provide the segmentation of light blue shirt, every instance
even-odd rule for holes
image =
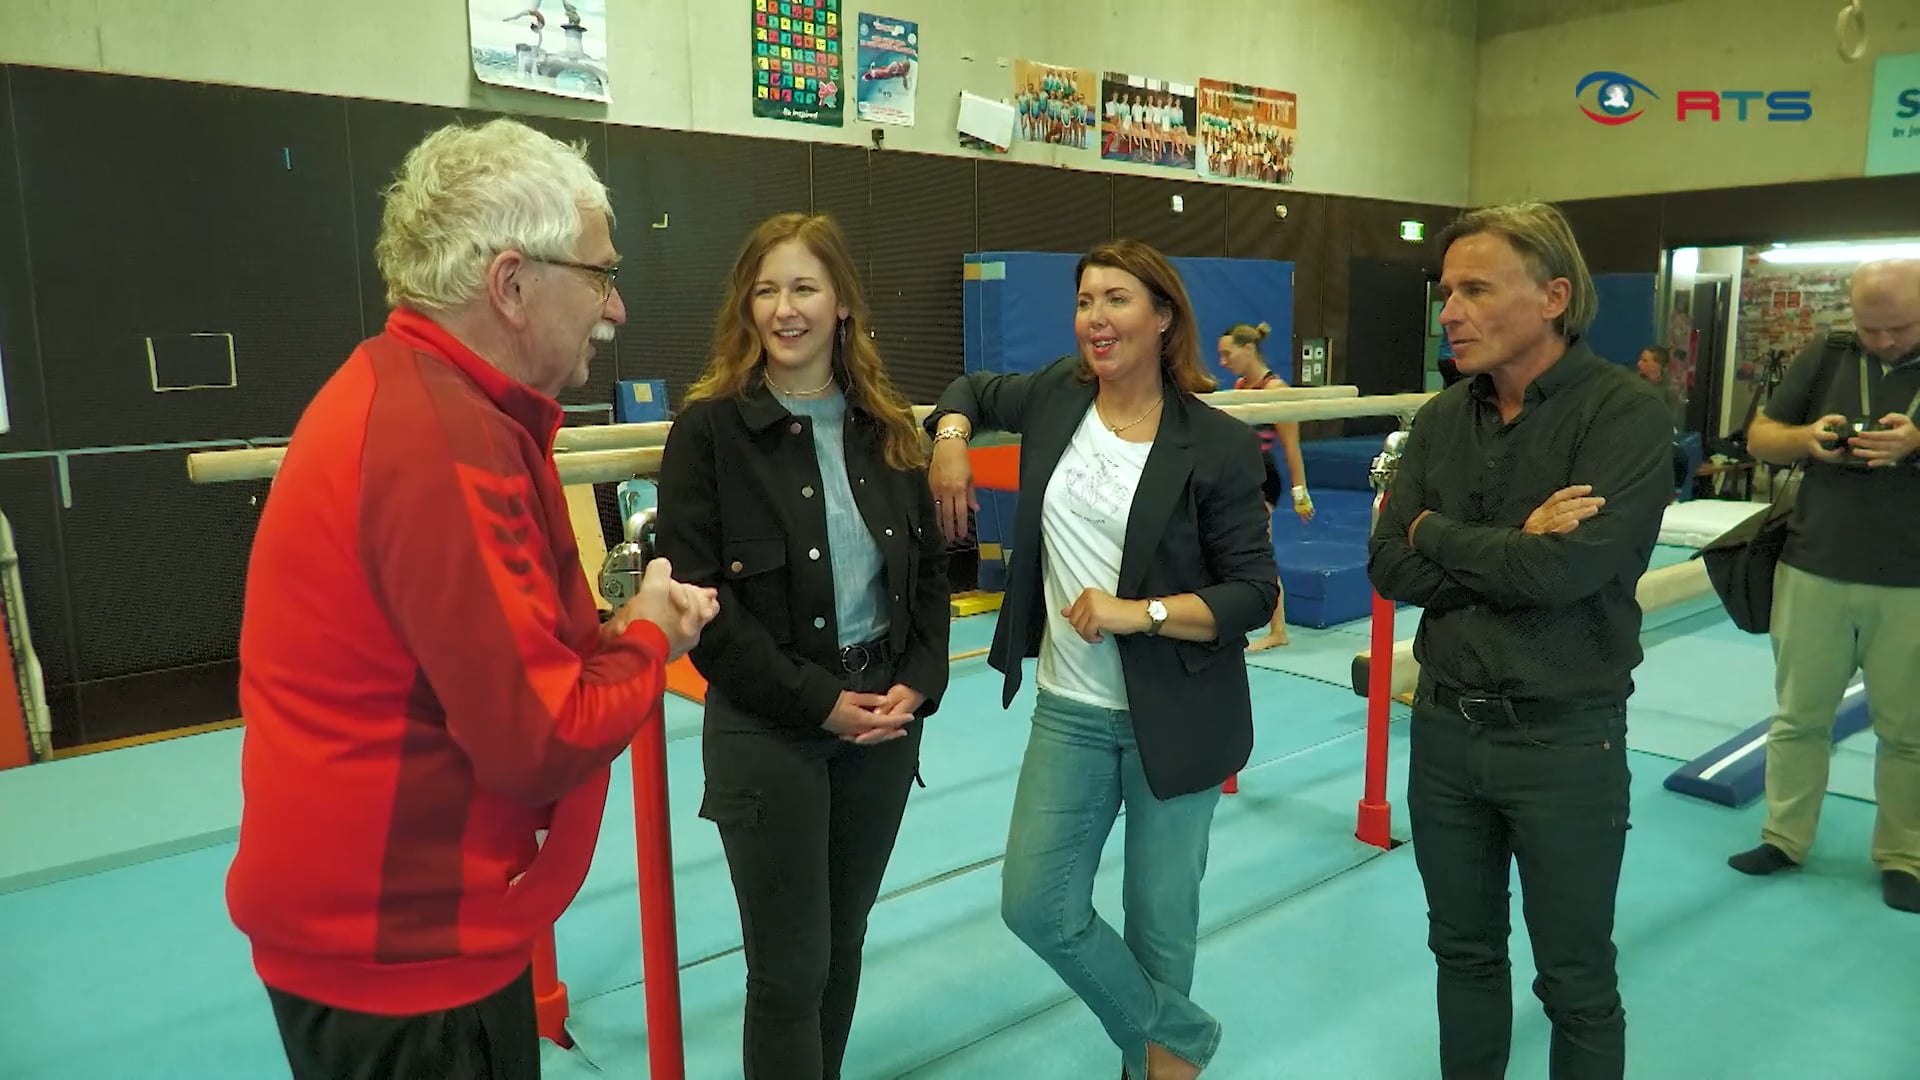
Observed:
[[[890,631],[882,555],[856,505],[850,483],[844,445],[844,424],[847,410],[844,396],[837,394],[830,397],[785,400],[786,407],[793,413],[810,417],[827,514],[828,544],[834,579],[838,642],[841,647],[873,641]]]

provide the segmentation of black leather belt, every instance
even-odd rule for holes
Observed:
[[[850,673],[856,673],[876,664],[885,664],[893,658],[888,640],[883,638],[872,642],[850,645],[841,649],[839,653],[840,662],[844,670]]]
[[[1567,705],[1545,700],[1518,700],[1499,695],[1458,691],[1438,684],[1429,683],[1422,687],[1426,697],[1438,708],[1455,712],[1472,723],[1515,725],[1532,717],[1550,715],[1564,710]]]

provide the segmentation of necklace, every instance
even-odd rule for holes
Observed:
[[[1132,427],[1143,421],[1152,415],[1154,411],[1161,407],[1163,399],[1156,397],[1152,404],[1149,408],[1134,419],[1124,424],[1116,426],[1107,422],[1103,411],[1099,409],[1098,403],[1096,400],[1096,412],[1103,424],[1108,427],[1110,432],[1115,434]]]
[[[791,391],[784,388],[775,383],[768,374],[763,371],[763,380],[769,388],[784,396],[789,398],[810,396],[821,393],[832,387],[837,379],[830,371],[827,381],[820,386],[811,390]]]

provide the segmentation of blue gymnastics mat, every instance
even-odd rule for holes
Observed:
[[[1074,324],[1078,254],[1043,252],[991,251],[963,255],[964,365],[966,372],[1029,373],[1076,351]],[[1202,361],[1223,389],[1232,387],[1233,376],[1219,365],[1215,340],[1234,324],[1269,324],[1268,355],[1283,362],[1292,352],[1294,263],[1274,260],[1175,257],[1169,260],[1182,278],[1199,325]]]
[[[1771,722],[1770,718],[1737,734],[1672,773],[1664,783],[1668,790],[1736,809],[1749,805],[1764,793],[1766,760],[1766,736]],[[1870,727],[1871,721],[1864,686],[1856,683],[1847,690],[1837,711],[1832,737],[1835,744]]]

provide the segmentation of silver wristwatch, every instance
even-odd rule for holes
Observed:
[[[1148,601],[1147,608],[1150,624],[1148,631],[1149,635],[1157,636],[1168,617],[1168,611],[1162,599],[1153,599]]]

